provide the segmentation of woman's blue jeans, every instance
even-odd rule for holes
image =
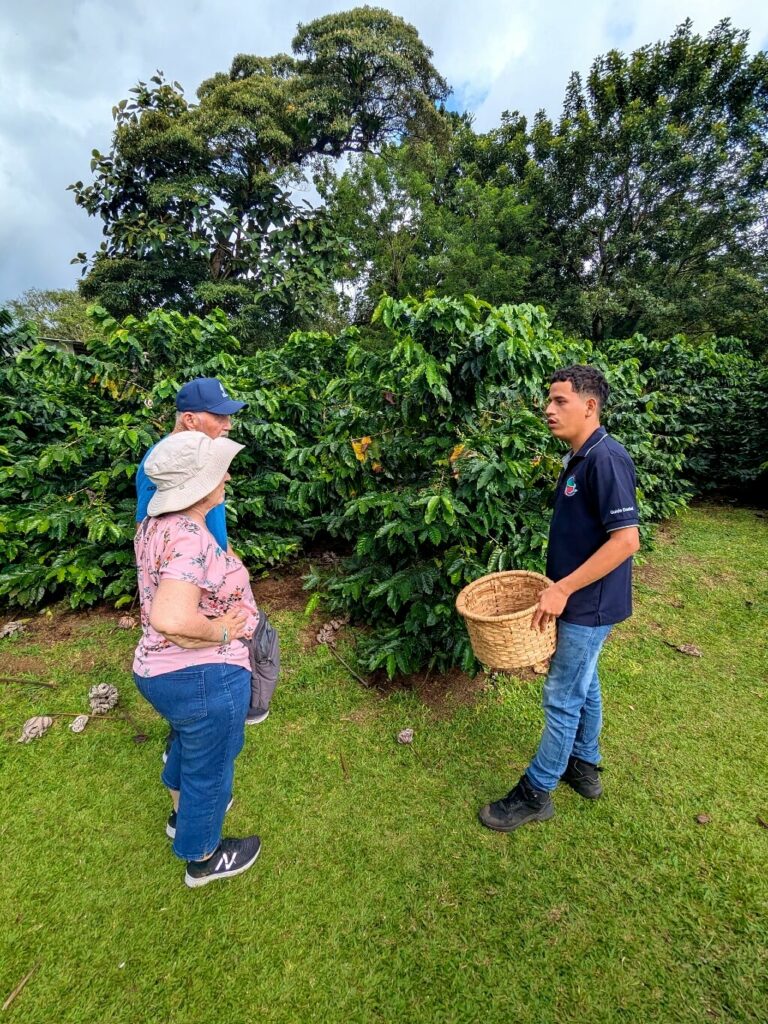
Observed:
[[[161,778],[164,785],[180,793],[173,852],[184,860],[200,860],[212,853],[218,846],[227,805],[232,793],[234,762],[244,744],[244,724],[250,700],[250,672],[242,667],[223,664],[203,664],[151,677],[134,676],[139,691],[172,726],[176,733]]]
[[[543,692],[543,707],[545,715],[545,726],[539,747],[526,773],[532,785],[537,789],[550,791],[555,789],[572,755],[593,764],[599,763],[600,757],[598,742],[602,724],[602,703],[597,667],[600,652],[612,625],[591,627],[560,621],[557,625],[557,644]]]

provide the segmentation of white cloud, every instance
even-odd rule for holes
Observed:
[[[496,124],[503,109],[518,110],[530,118],[542,107],[553,117],[560,112],[569,74],[574,70],[585,76],[595,57],[613,48],[627,52],[668,37],[690,15],[696,32],[706,35],[723,17],[730,17],[735,27],[751,30],[753,51],[762,45],[768,34],[768,6],[747,0],[737,0],[726,5],[716,0],[651,0],[620,2],[613,0],[582,0],[581,4],[564,2],[537,4],[531,0],[524,0],[514,6],[524,11],[529,32],[527,49],[521,54],[513,54],[496,76],[492,87],[475,113],[477,130],[486,130]]]

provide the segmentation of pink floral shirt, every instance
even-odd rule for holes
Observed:
[[[146,519],[137,532],[134,543],[137,567],[142,629],[142,636],[135,652],[133,671],[140,676],[149,677],[196,665],[215,663],[238,665],[250,670],[248,648],[239,641],[203,648],[185,649],[169,641],[153,629],[149,621],[150,609],[161,579],[171,579],[192,583],[201,590],[199,612],[208,617],[219,617],[235,606],[243,606],[250,614],[245,635],[250,637],[257,625],[259,613],[251,590],[247,570],[240,559],[226,554],[209,531],[182,512]]]

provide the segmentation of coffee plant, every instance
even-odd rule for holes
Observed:
[[[357,623],[371,627],[362,636],[358,649],[365,668],[405,673],[425,666],[474,668],[473,652],[453,606],[458,589],[485,573],[513,568],[544,569],[551,493],[561,466],[562,446],[549,433],[541,413],[552,371],[573,362],[603,362],[586,342],[569,341],[552,329],[543,310],[527,305],[493,307],[468,295],[461,299],[431,297],[424,301],[383,299],[374,316],[392,341],[388,351],[349,346],[346,375],[327,384],[326,404],[335,410],[316,443],[289,454],[297,475],[292,489],[308,515],[313,505],[322,510],[316,525],[354,545],[354,553],[334,572],[312,571],[307,584],[320,589],[334,610],[348,612]],[[689,433],[665,430],[664,413],[680,404],[648,391],[648,381],[634,359],[605,367],[619,400],[606,420],[637,459],[641,508],[645,520],[675,513],[691,493],[680,477]]]
[[[609,342],[604,354],[610,362],[636,358],[639,369],[663,404],[657,404],[657,411],[662,412],[666,433],[685,433],[688,437],[685,476],[697,491],[727,488],[736,489],[743,495],[752,494],[765,482],[768,454],[768,362],[756,360],[747,344],[735,337],[693,341],[678,335],[667,341],[651,341],[640,334],[628,340]]]
[[[332,566],[311,567],[306,586],[333,611],[346,613],[361,628],[358,654],[364,669],[406,673],[426,666],[474,668],[474,658],[453,604],[460,588],[486,572],[544,567],[551,496],[565,449],[547,430],[542,414],[551,372],[567,364],[591,362],[604,369],[613,390],[603,420],[636,460],[642,528],[681,509],[696,490],[725,485],[758,486],[765,476],[767,370],[735,339],[650,341],[640,336],[594,346],[554,331],[543,309],[526,304],[495,307],[468,295],[460,298],[382,299],[365,333],[351,327],[334,337],[318,332],[294,333],[282,347],[244,356],[221,311],[199,317],[159,311],[118,323],[99,307],[92,309],[93,335],[79,354],[41,342],[32,328],[0,315],[0,413],[5,427],[0,448],[0,602],[25,607],[64,597],[75,607],[105,599],[119,606],[134,600],[134,473],[142,454],[172,427],[174,393],[183,382],[197,375],[217,376],[249,406],[236,416],[232,435],[247,446],[235,462],[228,511],[232,540],[254,572],[294,558],[311,540],[331,543],[345,555]]]
[[[145,451],[173,427],[175,393],[183,382],[197,375],[220,377],[234,394],[246,397],[249,406],[238,415],[233,433],[247,446],[234,466],[230,515],[238,547],[253,569],[266,568],[297,553],[306,535],[300,517],[286,505],[290,486],[282,454],[315,433],[321,406],[311,398],[334,369],[338,345],[325,335],[304,335],[279,350],[242,358],[222,312],[201,318],[157,311],[140,321],[130,317],[119,324],[98,307],[92,311],[96,332],[82,355],[41,343],[27,327],[13,335],[6,323],[8,357],[0,365],[0,414],[6,427],[0,451],[0,601],[30,607],[52,597],[66,596],[73,608],[105,598],[119,605],[132,601],[136,583],[133,550],[136,466]]]

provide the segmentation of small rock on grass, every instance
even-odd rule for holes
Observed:
[[[698,814],[695,819],[697,823],[701,825],[705,825],[711,823],[712,819],[710,815],[706,814]]]

